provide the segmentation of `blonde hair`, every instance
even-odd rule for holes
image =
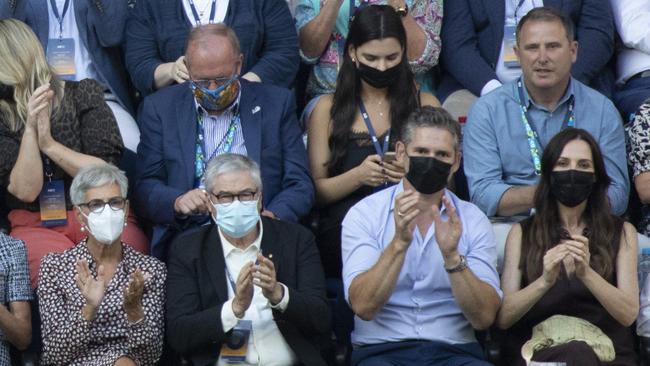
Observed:
[[[55,100],[53,105],[58,105],[62,94],[54,72],[47,63],[44,51],[38,39],[31,29],[23,22],[12,19],[0,20],[0,70],[0,83],[13,87],[13,100],[0,100],[0,118],[13,132],[17,131],[26,123],[28,114],[28,102],[35,89],[44,84],[51,83],[51,87],[55,94]]]

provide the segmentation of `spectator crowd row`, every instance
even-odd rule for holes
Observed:
[[[650,360],[635,337],[650,337],[650,192],[650,1],[642,0],[332,0],[5,0],[0,3],[0,210],[5,233],[0,236],[0,365],[9,365],[11,350],[35,349],[43,365],[227,365],[385,365],[524,365],[532,360],[580,365],[636,365]],[[475,333],[492,328],[506,329],[499,360],[487,359]]]

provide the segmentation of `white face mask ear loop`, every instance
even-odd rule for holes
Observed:
[[[87,231],[90,233],[90,231],[86,224],[82,223],[84,222],[82,221],[79,222],[80,226],[80,231],[84,232]],[[77,209],[82,216],[86,218],[86,220],[88,220],[88,216],[84,214],[80,207],[77,206]]]

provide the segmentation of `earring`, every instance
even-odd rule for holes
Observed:
[[[352,62],[355,63],[356,63],[356,59],[353,57],[351,57]]]
[[[128,223],[125,221],[124,223],[124,227],[126,227]]]
[[[85,227],[83,226],[81,226],[80,231],[83,232],[85,231]]]

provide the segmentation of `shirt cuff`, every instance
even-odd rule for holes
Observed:
[[[501,182],[497,183],[495,182],[486,188],[481,195],[477,204],[486,214],[489,217],[496,216],[497,214],[500,202],[505,192],[514,186],[509,185]]]
[[[488,83],[487,82],[481,90],[480,96],[483,96],[488,93],[501,86],[503,86],[501,82],[495,79],[491,79]]]
[[[221,310],[221,320],[224,334],[226,333],[235,327],[240,319],[236,317],[232,309],[232,305],[233,299],[230,299],[224,303]]]
[[[284,312],[288,306],[289,298],[289,291],[288,287],[281,283],[280,284],[283,288],[283,296],[281,300],[278,304],[274,305],[269,302],[270,307],[273,309],[279,310],[280,312]]]

